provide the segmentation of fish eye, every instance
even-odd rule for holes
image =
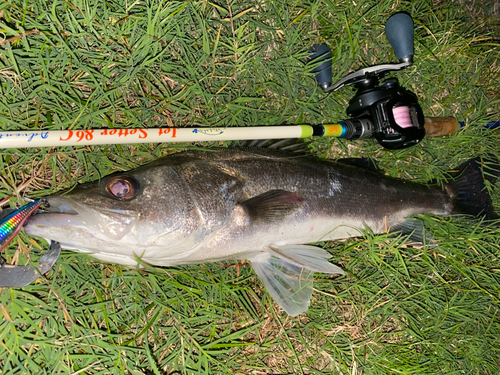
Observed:
[[[105,182],[105,190],[114,197],[123,200],[128,200],[134,198],[137,194],[139,190],[139,185],[138,181],[134,178],[130,176],[114,176]]]

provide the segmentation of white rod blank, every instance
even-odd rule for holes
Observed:
[[[166,143],[212,141],[222,141],[291,138],[302,138],[312,135],[312,127],[307,125],[291,125],[289,126],[266,126],[250,127],[216,128],[207,127],[199,128],[164,128],[142,129],[95,129],[83,130],[39,131],[12,131],[0,132],[0,149],[11,148],[25,148],[88,145],[119,144],[148,143]]]

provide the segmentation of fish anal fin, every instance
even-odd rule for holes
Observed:
[[[303,199],[296,193],[283,190],[271,190],[269,191],[244,201],[240,205],[244,208],[252,222],[272,222],[282,219],[297,210],[302,205]]]
[[[331,256],[324,250],[316,247],[304,245],[288,245],[286,246],[274,246],[267,251],[259,252],[251,254],[248,258],[252,265],[256,273],[263,281],[267,290],[272,297],[286,313],[292,316],[296,316],[307,311],[312,296],[314,273],[315,271],[341,274],[346,273],[341,269],[325,260]]]
[[[396,235],[406,236],[411,245],[418,245],[437,246],[437,242],[434,238],[425,228],[422,221],[413,218],[409,218],[401,223],[394,226],[390,228],[390,232]]]

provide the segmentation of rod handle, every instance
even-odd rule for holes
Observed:
[[[459,122],[453,117],[425,117],[425,122],[424,126],[426,134],[426,137],[434,137],[447,136],[455,134],[459,130],[460,126]]]

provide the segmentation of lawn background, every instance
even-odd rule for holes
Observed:
[[[434,178],[442,183],[448,171],[471,157],[500,153],[500,134],[471,125],[499,119],[500,50],[498,2],[460,1],[218,1],[60,1],[33,0],[0,2],[0,123],[3,130],[121,128],[169,126],[242,126],[329,122],[341,119],[353,92],[349,87],[328,95],[319,90],[305,61],[310,45],[324,41],[332,48],[334,81],[359,67],[396,61],[383,30],[386,19],[396,11],[408,11],[415,21],[415,65],[397,75],[402,85],[416,93],[427,116],[456,116],[469,125],[453,137],[428,139],[412,149],[385,151],[373,140],[356,142],[317,140],[311,147],[323,157],[374,157],[386,174],[423,183]],[[262,374],[497,374],[500,364],[499,280],[500,229],[454,218],[421,217],[442,246],[433,249],[411,248],[385,236],[372,235],[324,245],[349,275],[337,278],[318,274],[312,303],[308,313],[292,319],[276,306],[250,268],[219,263],[141,271],[101,263],[83,255],[65,251],[47,277],[23,289],[0,289],[0,374],[190,374],[207,373]],[[0,150],[0,199],[17,192],[9,203],[22,203],[22,197],[39,198],[118,170],[128,170],[186,145],[143,145]],[[26,262],[26,253],[35,259],[46,244],[23,234],[7,250],[8,261]],[[498,210],[499,185],[487,184]]]

